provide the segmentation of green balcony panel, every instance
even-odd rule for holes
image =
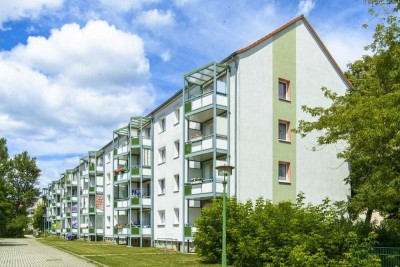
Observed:
[[[114,175],[114,181],[115,183],[118,179],[117,175],[115,173]]]
[[[192,189],[191,185],[192,184],[185,184],[185,186],[184,191],[185,195],[191,195],[191,190],[192,192],[191,187]]]
[[[95,208],[89,208],[89,212],[92,213],[96,212],[95,211]]]
[[[132,198],[131,201],[131,205],[139,205],[140,203],[140,199],[138,198]]]
[[[95,192],[95,188],[93,187],[89,187],[89,192]]]
[[[190,226],[185,226],[184,230],[185,236],[186,237],[191,237],[192,235],[192,227]]]
[[[131,174],[134,175],[139,175],[140,173],[140,169],[138,168],[134,168],[131,170]]]
[[[71,216],[71,213],[67,212],[66,215],[67,217]]]
[[[66,229],[66,230],[68,233],[71,232],[71,229]]]
[[[192,144],[190,143],[186,143],[185,146],[185,154],[190,154],[192,151]]]
[[[89,231],[90,234],[94,234],[95,233],[95,229],[94,228],[90,228]]]
[[[186,102],[185,105],[185,113],[191,112],[192,110],[192,102]]]
[[[118,151],[118,150],[119,149],[115,148],[113,153],[115,154],[113,155],[117,155]]]
[[[71,185],[71,181],[66,181],[67,186],[68,185]]]
[[[70,201],[71,199],[68,195],[66,198],[67,201]]]
[[[140,139],[138,138],[131,138],[131,145],[134,146],[140,145]]]
[[[133,228],[131,228],[131,234],[134,235],[138,235],[139,233],[139,228],[135,227]]]
[[[114,227],[114,234],[118,234],[118,228],[116,227]]]
[[[114,202],[114,208],[117,208],[118,205],[117,202]]]
[[[89,167],[89,171],[94,171],[95,170],[95,166],[94,165],[90,165]]]

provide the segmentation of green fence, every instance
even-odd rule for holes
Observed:
[[[374,253],[380,257],[382,266],[385,267],[394,267],[398,266],[400,267],[400,247],[375,247],[374,249]]]

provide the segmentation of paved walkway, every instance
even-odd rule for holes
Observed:
[[[29,267],[33,266],[48,267],[52,267],[54,266],[61,267],[78,266],[76,267],[97,266],[71,254],[43,244],[39,242],[32,237],[16,239],[6,238],[8,239],[0,239],[0,267]]]

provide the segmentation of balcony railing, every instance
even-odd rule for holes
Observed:
[[[184,228],[185,237],[192,237],[196,234],[197,230],[198,229],[191,224],[186,224]]]
[[[213,91],[196,96],[186,101],[185,106],[185,113],[188,113],[213,104]],[[225,93],[221,93],[217,92],[216,99],[216,103],[217,105],[226,107],[227,105],[227,96]]]
[[[185,143],[185,154],[188,154],[202,151],[210,149],[214,148],[213,147],[213,135],[210,135],[206,136],[201,136],[194,138],[189,141]],[[227,137],[225,136],[217,135],[216,138],[216,148],[226,150],[228,146],[227,143]]]
[[[213,193],[213,180],[209,179],[210,180],[204,180],[200,178],[195,179],[194,178],[192,182],[188,183],[185,184],[185,196],[191,195],[202,194]],[[222,183],[217,180],[216,187],[216,193],[222,193],[223,191],[223,187]]]

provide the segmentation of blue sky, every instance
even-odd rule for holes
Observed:
[[[212,61],[220,61],[233,52],[253,42],[301,14],[305,15],[342,68],[365,54],[363,47],[371,42],[372,31],[363,29],[362,25],[369,22],[368,6],[361,0],[293,0],[289,1],[257,0],[250,1],[160,0],[55,0],[15,1],[0,0],[0,136],[8,140],[10,155],[26,150],[37,159],[42,172],[39,186],[44,187],[51,180],[58,179],[61,172],[77,165],[79,157],[91,150],[99,149],[112,138],[112,131],[127,123],[130,116],[146,114],[181,88],[183,74]]]

